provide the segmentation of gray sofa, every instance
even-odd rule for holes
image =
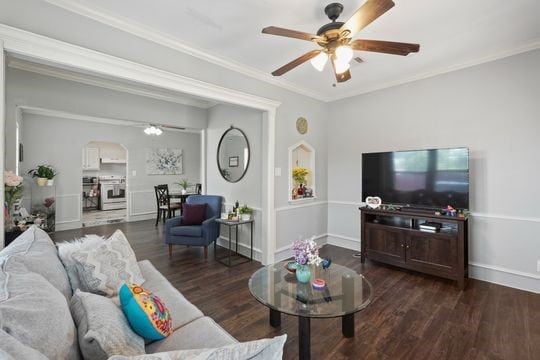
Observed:
[[[46,233],[33,226],[11,244],[0,252],[0,359],[82,359],[78,345],[77,329],[70,312],[69,302],[72,295],[68,276],[57,253],[55,245]],[[235,339],[210,318],[205,316],[197,307],[192,304],[162,276],[148,260],[139,261],[139,266],[146,281],[142,285],[162,299],[169,309],[173,322],[174,333],[165,339],[146,344],[145,349],[147,354],[189,349],[215,348],[238,343]]]

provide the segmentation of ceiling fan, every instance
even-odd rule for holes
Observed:
[[[345,22],[335,21],[343,11],[343,5],[339,3],[332,3],[326,6],[324,11],[332,22],[324,25],[314,34],[272,26],[264,28],[262,33],[299,39],[309,41],[316,42],[321,48],[309,52],[305,54],[272,72],[273,76],[280,76],[309,60],[317,70],[322,71],[330,58],[337,82],[344,82],[350,79],[351,75],[349,70],[351,61],[353,57],[353,50],[367,51],[406,56],[410,53],[419,51],[419,44],[359,39],[352,41],[352,37],[395,5],[392,0],[367,0],[353,15],[350,19]]]

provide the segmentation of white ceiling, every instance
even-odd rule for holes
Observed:
[[[319,74],[308,62],[279,78],[272,78],[270,72],[308,51],[318,47],[315,43],[261,34],[261,28],[271,25],[315,33],[319,27],[329,21],[322,9],[332,0],[261,0],[189,1],[165,0],[151,2],[142,0],[47,0],[48,2],[149,39],[247,74],[326,101],[347,97],[469,66],[540,47],[540,2],[536,0],[463,0],[446,1],[420,0],[394,1],[396,6],[363,30],[357,38],[420,43],[420,52],[406,57],[364,52],[357,52],[365,63],[352,65],[352,80],[334,87],[333,75],[328,68]],[[341,0],[345,8],[340,20],[345,21],[365,1],[359,0]]]

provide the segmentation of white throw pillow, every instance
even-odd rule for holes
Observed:
[[[73,253],[80,250],[87,250],[95,248],[102,244],[106,240],[104,237],[96,235],[88,235],[68,242],[64,242],[57,244],[59,256],[67,272],[73,293],[80,288],[79,278],[77,272],[75,261],[72,257]]]
[[[134,253],[128,241],[122,231],[117,230],[109,239],[97,247],[89,250],[80,250],[72,253],[72,257],[75,262],[80,283],[80,290],[110,297],[118,295],[119,286],[123,283],[133,283],[142,284],[145,280],[142,275]]]

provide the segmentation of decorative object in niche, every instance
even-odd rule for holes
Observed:
[[[233,183],[240,181],[246,173],[250,162],[250,149],[247,137],[241,129],[232,126],[227,130],[225,131],[220,140],[217,151],[217,163],[219,171],[223,178],[227,181]]]
[[[296,128],[299,133],[302,134],[302,135],[307,133],[308,129],[308,123],[307,119],[303,117],[299,117],[296,122]]]
[[[289,148],[289,201],[294,201],[302,199],[315,198],[315,151],[313,147],[304,141],[302,141]]]
[[[161,148],[163,149],[148,149],[146,156],[146,175],[179,175],[183,174],[183,149]]]

